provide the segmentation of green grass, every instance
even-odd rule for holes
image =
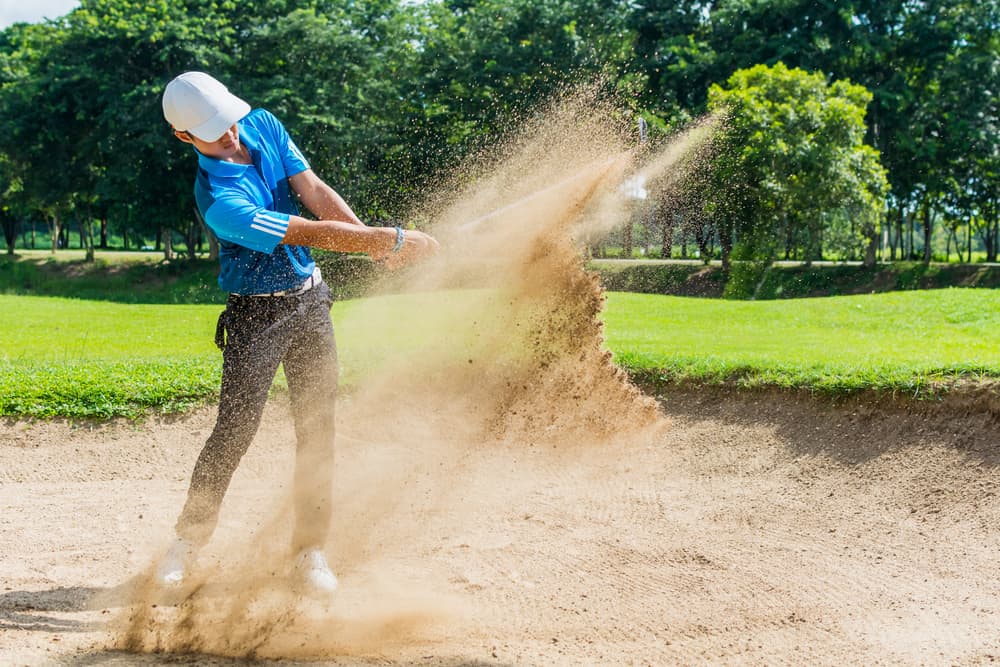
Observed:
[[[976,289],[949,289],[943,290],[779,301],[743,302],[632,294],[610,294],[605,319],[608,344],[618,363],[640,378],[672,382],[733,383],[743,386],[793,387],[835,393],[875,390],[926,396],[942,391],[955,382],[1000,377],[1000,291]]]
[[[840,394],[872,389],[928,397],[956,382],[1000,377],[1000,292],[980,289],[945,290],[781,301],[745,302],[619,293],[609,293],[605,315],[607,342],[617,361],[640,380],[788,387]],[[216,398],[222,359],[212,341],[220,305],[152,305],[44,297],[0,295],[0,338],[0,415],[50,417],[137,417],[151,410],[174,413]],[[339,302],[332,309],[347,383],[391,355],[464,355],[474,342],[456,339],[456,318],[477,318],[489,333],[503,328],[489,322],[493,302],[488,292],[468,291]]]
[[[217,393],[222,360],[213,343],[215,321],[222,307],[215,305],[167,305],[127,304],[73,299],[0,295],[0,311],[6,314],[0,321],[0,338],[6,342],[0,351],[0,415],[90,417],[137,416],[152,408],[165,412],[181,411],[202,403]]]
[[[70,262],[80,262],[84,261],[86,254],[85,250],[74,248],[63,248],[53,253],[46,243],[45,247],[33,249],[16,248],[15,254],[20,260]],[[163,260],[164,254],[160,251],[123,250],[113,249],[105,250],[95,249],[95,259],[110,264],[141,262],[154,264]]]
[[[162,255],[146,253],[99,253],[94,263],[84,261],[82,252],[61,251],[55,256],[35,252],[14,259],[0,255],[0,294],[61,297],[130,303],[172,304],[223,303],[227,295],[217,286],[218,263],[204,259],[195,260],[181,259],[168,263],[162,262]]]

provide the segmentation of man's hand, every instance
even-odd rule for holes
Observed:
[[[391,269],[396,269],[420,260],[437,252],[441,246],[432,236],[416,230],[403,230],[403,243],[398,251],[389,251],[378,255],[372,254],[372,259]]]

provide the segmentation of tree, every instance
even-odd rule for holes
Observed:
[[[610,73],[608,88],[632,86],[634,78],[624,71],[633,43],[624,23],[626,3],[621,0],[448,0],[426,5],[421,29],[418,74],[404,85],[404,98],[412,100],[414,129],[422,164],[430,171],[451,165],[456,158],[488,141],[496,142],[525,116],[563,87]]]
[[[788,242],[807,261],[821,257],[823,232],[832,216],[855,223],[858,247],[863,238],[869,246],[877,242],[877,222],[883,211],[886,181],[875,150],[865,144],[865,109],[872,96],[863,88],[843,80],[828,84],[822,74],[812,74],[778,64],[773,67],[759,66],[736,72],[724,86],[713,86],[709,93],[709,109],[726,117],[721,130],[716,135],[709,177],[699,193],[717,225],[722,242],[724,263],[728,266],[731,252],[735,258],[768,264],[776,258]],[[875,262],[869,251],[865,258]]]
[[[322,2],[313,7],[300,8],[248,27],[241,46],[255,56],[234,62],[232,78],[239,83],[239,93],[253,104],[269,108],[282,119],[319,174],[337,187],[364,218],[373,219],[396,216],[409,189],[406,182],[420,167],[414,164],[406,133],[409,108],[399,89],[413,77],[417,35],[414,23],[421,9],[392,0],[380,0],[372,2]]]
[[[989,140],[998,136],[996,101],[1000,0],[717,0],[637,0],[628,21],[636,32],[636,51],[649,84],[642,99],[650,110],[666,118],[695,115],[707,109],[709,84],[726,80],[733,72],[759,64],[773,65],[780,61],[791,67],[820,72],[832,79],[848,79],[866,87],[873,95],[867,118],[869,142],[879,151],[891,185],[890,218],[897,223],[892,256],[904,236],[904,226],[922,225],[925,261],[930,259],[930,235],[936,220],[947,218],[981,219],[977,211],[990,208],[988,190],[990,168],[980,162],[982,173],[973,162],[980,156],[988,162],[995,151]],[[965,197],[968,187],[985,194]]]

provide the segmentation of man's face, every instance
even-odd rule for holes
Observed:
[[[219,138],[211,142],[204,141],[186,131],[174,131],[175,136],[182,141],[194,145],[198,151],[207,156],[221,160],[230,160],[240,152],[240,144],[238,126],[234,124]]]

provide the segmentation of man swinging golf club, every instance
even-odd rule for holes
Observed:
[[[195,147],[198,162],[194,195],[199,212],[220,241],[220,287],[230,294],[216,331],[216,342],[223,350],[223,373],[217,421],[195,465],[185,505],[176,524],[176,537],[155,573],[161,585],[179,585],[214,530],[220,506],[231,479],[258,428],[269,389],[279,364],[283,364],[290,393],[297,442],[294,481],[293,575],[296,587],[305,594],[328,597],[339,584],[323,554],[330,524],[334,442],[334,412],[338,375],[334,332],[329,310],[334,299],[310,253],[310,247],[365,253],[391,267],[402,266],[437,250],[437,241],[420,231],[365,226],[335,191],[316,175],[279,120],[266,110],[252,108],[209,74],[188,71],[169,82],[162,97],[163,113],[178,139]],[[318,219],[300,217],[294,196]]]

